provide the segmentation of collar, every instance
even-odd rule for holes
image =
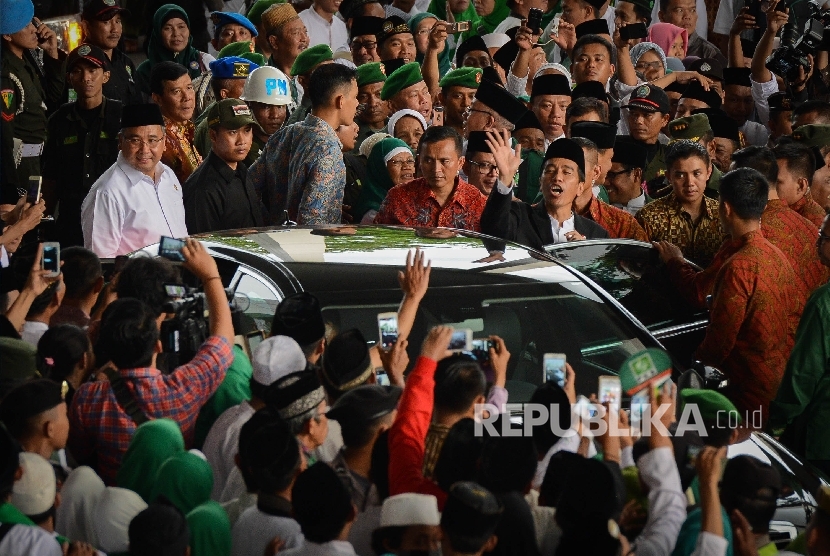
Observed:
[[[628,201],[625,206],[626,208],[638,210],[643,208],[645,204],[645,193],[641,191],[641,194],[637,197]]]
[[[716,219],[717,215],[715,210],[710,204],[709,199],[704,195],[701,200],[702,206],[702,214],[705,214],[708,219]],[[667,197],[669,206],[675,209],[677,213],[685,212],[673,189]]]
[[[784,201],[779,198],[777,199],[768,199],[767,204],[765,211],[768,209],[785,209],[790,208]]]
[[[78,112],[77,103],[73,103],[72,109],[67,114],[67,120],[72,121],[81,121],[81,119]],[[103,101],[99,107],[99,115],[102,119],[104,116],[107,101],[107,97],[103,97]]]
[[[163,119],[166,129],[170,130],[174,130],[188,131],[195,128],[195,126],[193,122],[189,120],[182,122],[175,122],[169,118],[163,115]]]
[[[788,207],[797,212],[806,206],[811,199],[812,198],[809,189],[803,197]]]
[[[292,518],[292,503],[280,496],[264,493],[259,493],[256,504],[258,509],[262,512],[272,516],[290,518]]]
[[[558,230],[564,228],[567,223],[571,223],[573,225],[575,221],[575,214],[572,210],[569,218],[564,221],[560,224],[558,220],[554,216],[547,212],[549,218],[551,222],[556,224]]]
[[[156,172],[158,179],[154,182],[152,178],[132,167],[127,162],[119,150],[116,163],[130,182],[133,187],[143,180],[147,180],[154,183],[154,185],[158,185],[161,181],[166,170],[160,161],[156,167]]]
[[[230,168],[230,166],[211,150],[208,154],[205,160],[220,176],[226,183],[230,183],[235,178],[240,178],[244,185],[247,168],[243,162],[238,162],[236,170]]]
[[[24,525],[35,526],[34,522],[23,514],[14,506],[10,503],[7,503],[0,505],[0,523],[15,524],[20,524]]]
[[[25,320],[24,323],[24,330],[34,332],[42,330],[48,330],[49,324],[38,321]]]
[[[342,143],[337,135],[336,130],[324,120],[318,117],[310,112],[306,117],[304,122],[307,126],[324,129],[331,135],[336,139],[342,151]]]

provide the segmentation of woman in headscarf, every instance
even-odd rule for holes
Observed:
[[[98,542],[97,547],[110,556],[127,555],[129,548],[129,525],[133,518],[149,506],[137,493],[127,489],[115,487],[106,487],[93,511],[92,520],[95,536]]]
[[[419,64],[423,65],[425,55],[429,41],[429,32],[439,21],[437,16],[428,12],[422,12],[412,17],[408,22],[408,26],[412,32],[416,45],[416,60]],[[451,59],[449,53],[450,48],[446,48],[438,55],[439,69],[440,76],[445,75],[451,68]]]
[[[457,34],[448,34],[446,44],[444,51],[451,61],[454,57],[456,47],[469,37],[478,34],[478,28],[480,21],[473,4],[471,0],[431,0],[429,7],[427,11],[443,21],[454,22],[470,21],[470,30]],[[447,10],[448,6],[452,14],[452,19],[448,19]]]
[[[163,463],[170,457],[178,453],[184,452],[184,440],[177,423],[170,419],[157,419],[142,424],[136,429],[117,475],[116,482],[117,486],[129,489],[137,493],[147,502],[152,501],[151,496],[157,474]]]
[[[146,94],[150,94],[149,85],[151,69],[155,64],[165,61],[172,61],[180,64],[187,69],[192,80],[208,70],[209,63],[215,60],[213,56],[198,50],[192,46],[193,38],[190,32],[190,21],[184,9],[174,4],[165,4],[156,11],[153,17],[153,24],[147,52],[148,58],[138,66],[137,71],[141,86]]]
[[[93,529],[93,512],[105,490],[105,485],[98,475],[88,466],[82,466],[77,468],[69,474],[61,489],[61,502],[56,511],[56,529],[69,539],[86,542],[94,546],[99,545]]]
[[[413,152],[417,153],[419,141],[428,126],[423,116],[419,112],[409,109],[403,109],[396,112],[390,117],[386,128],[391,136],[402,140],[411,148]]]
[[[396,138],[388,138],[381,141],[374,146],[368,158],[367,175],[354,209],[355,218],[364,224],[372,223],[379,207],[389,190],[396,185],[412,180],[415,176],[415,159],[411,150],[405,142]]]
[[[230,556],[232,543],[231,525],[227,514],[221,505],[214,501],[209,501],[198,506],[186,515],[190,531],[190,556]]]
[[[155,478],[151,496],[151,500],[155,500],[160,494],[164,496],[183,513],[187,514],[199,505],[209,501],[213,485],[213,477],[212,470],[209,464],[204,458],[192,452],[180,452],[170,457],[161,465]]]
[[[510,15],[510,9],[507,5],[507,0],[473,0],[474,9],[477,15],[480,19],[478,30],[480,35],[492,33],[499,24]]]
[[[682,60],[686,55],[688,44],[688,34],[686,30],[682,28],[669,23],[658,22],[652,25],[649,31],[649,41],[660,46],[667,57],[674,57]]]
[[[627,48],[620,48],[621,43],[617,40],[618,48],[618,79],[614,82],[620,99],[626,104],[630,95],[637,86],[647,83],[655,85],[664,89],[673,83],[687,84],[691,80],[698,80],[707,90],[713,81],[695,71],[681,71],[673,72],[668,69],[667,58],[661,46],[653,42],[642,42],[631,47],[630,56],[624,56]],[[614,35],[616,40],[619,35]]]

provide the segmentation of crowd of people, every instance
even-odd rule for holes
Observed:
[[[0,291],[0,554],[255,556],[276,554],[447,554],[747,555],[774,553],[770,529],[778,498],[788,491],[777,467],[746,454],[726,459],[726,448],[764,429],[820,470],[830,474],[828,375],[830,298],[830,61],[826,50],[798,56],[785,49],[809,18],[797,3],[687,0],[413,0],[232,1],[138,6],[113,0],[86,0],[80,14],[84,42],[67,53],[46,23],[48,4],[9,0],[0,4],[0,158]],[[476,407],[486,402],[509,430],[505,382],[510,355],[500,337],[491,337],[492,377],[467,356],[447,353],[452,328],[435,326],[411,363],[406,343],[429,283],[430,267],[422,252],[408,258],[400,279],[399,339],[389,351],[371,348],[359,330],[332,331],[311,293],[287,296],[275,311],[269,337],[252,351],[234,342],[237,334],[216,263],[193,234],[286,224],[310,225],[371,224],[456,228],[489,234],[487,264],[501,261],[504,240],[535,248],[584,239],[623,238],[651,242],[666,266],[666,279],[688,306],[709,312],[709,325],[694,358],[723,372],[729,384],[720,391],[686,388],[656,393],[651,405],[670,405],[656,433],[639,438],[625,413],[597,406],[610,428],[594,438],[581,423],[572,368],[562,386],[549,381],[535,390],[531,402],[557,407],[574,435],[559,436],[547,425],[528,425],[517,436],[476,435]],[[183,268],[202,286],[209,315],[208,338],[189,362],[168,360],[159,339],[169,312],[167,285],[181,283],[181,268],[158,258],[132,258],[105,277],[101,261],[157,243],[161,236],[184,239]],[[818,490],[810,523],[788,550],[811,556],[830,553],[830,486]],[[137,65],[124,51],[126,25],[146,32],[146,59]],[[702,416],[706,434],[677,430],[677,418],[690,405]],[[54,273],[42,268],[43,241],[59,242],[61,268]],[[375,369],[384,369],[392,385],[378,385]]]

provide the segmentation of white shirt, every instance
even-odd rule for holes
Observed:
[[[617,203],[613,203],[614,207],[624,210],[633,216],[636,216],[640,209],[642,209],[645,203],[645,194],[644,192],[639,196],[630,200],[624,205]]]
[[[568,242],[566,235],[567,233],[575,230],[574,225],[574,216],[571,212],[571,216],[560,225],[557,219],[549,215],[551,222],[551,227],[554,241],[552,242],[555,244]]]
[[[10,260],[7,252],[4,245],[0,245],[0,267],[6,268],[10,265]]]
[[[181,186],[173,171],[159,161],[155,173],[158,178],[155,182],[148,176],[127,164],[120,152],[116,163],[104,172],[93,185],[82,205],[82,225],[84,237],[84,246],[103,258],[126,254],[157,242],[162,235],[182,239],[187,236]]]
[[[28,321],[27,319],[24,323],[21,335],[22,340],[36,347],[38,342],[42,336],[49,328],[48,324],[36,321]]]
[[[0,543],[0,554],[7,556],[61,556],[63,552],[55,537],[40,527],[18,524],[11,528]]]
[[[755,82],[750,76],[752,97],[755,103],[755,112],[758,120],[762,125],[767,125],[769,120],[769,97],[778,92],[778,84],[773,74],[769,82],[763,83]]]
[[[645,527],[633,545],[634,553],[638,556],[664,555],[672,552],[681,527],[687,516],[686,509],[687,500],[681,486],[679,474],[671,447],[661,447],[650,451],[639,459],[638,466],[640,478],[649,490],[648,498],[649,506],[648,519]]]
[[[387,18],[393,15],[400,17],[408,22],[411,18],[418,14],[422,12],[422,10],[419,10],[417,5],[413,3],[413,5],[409,12],[405,12],[399,8],[396,7],[391,4],[385,6],[385,13]]]
[[[348,45],[348,33],[344,22],[338,18],[332,17],[331,23],[314,10],[314,4],[309,8],[300,12],[299,17],[306,26],[310,41],[309,46],[315,46],[321,44],[328,44],[331,48],[333,52],[342,46]]]
[[[708,33],[708,22],[706,6],[704,0],[696,0],[696,9],[698,16],[698,18],[695,30],[698,36],[704,39],[707,39]],[[658,15],[660,8],[660,2],[656,1],[652,13],[652,23],[660,22]],[[720,4],[721,8],[732,0],[726,0]],[[716,22],[712,32],[719,33]],[[729,26],[724,34],[728,35],[731,24],[731,19],[730,21]],[[613,32],[614,28],[612,25],[611,29]],[[721,14],[719,10],[718,15]]]
[[[522,20],[512,15],[510,15],[502,21],[494,30],[493,33],[500,33],[504,34],[508,30],[521,25]]]
[[[716,15],[715,21],[713,25],[713,33],[728,36],[737,14],[744,5],[744,0],[727,0],[720,2]],[[700,14],[700,8],[698,8],[698,14]],[[699,29],[697,34],[700,35]],[[703,34],[701,37],[706,38]]]
[[[288,556],[357,556],[353,547],[349,542],[336,540],[321,544],[314,543],[310,541],[306,540],[302,546],[289,550],[281,551],[281,555]]]
[[[294,519],[266,514],[254,506],[244,511],[232,529],[232,556],[246,556],[263,554],[268,543],[275,537],[280,537],[285,543],[283,550],[300,546],[305,541],[300,526]]]
[[[227,409],[219,416],[210,429],[203,444],[202,451],[211,467],[214,480],[211,498],[219,502],[231,471],[235,468],[235,456],[238,452],[239,435],[242,427],[251,417],[255,412],[247,400],[242,403]]]
[[[738,129],[744,134],[747,145],[752,145],[764,147],[768,142],[770,133],[767,127],[757,122],[748,121]]]

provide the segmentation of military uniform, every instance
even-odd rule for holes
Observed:
[[[207,118],[203,118],[197,125],[195,130],[193,143],[196,149],[204,159],[209,155],[212,149],[212,145],[209,133],[209,127],[207,122]],[[254,133],[252,145],[248,155],[244,161],[245,165],[249,167],[258,159],[264,146],[264,142],[259,141]],[[206,116],[210,107],[204,113]],[[211,107],[215,104],[214,102]]]
[[[124,53],[117,49],[112,49],[109,69],[110,75],[108,82],[103,85],[103,95],[107,98],[120,101],[124,105],[144,103],[143,95],[134,79],[136,69],[132,60]]]

